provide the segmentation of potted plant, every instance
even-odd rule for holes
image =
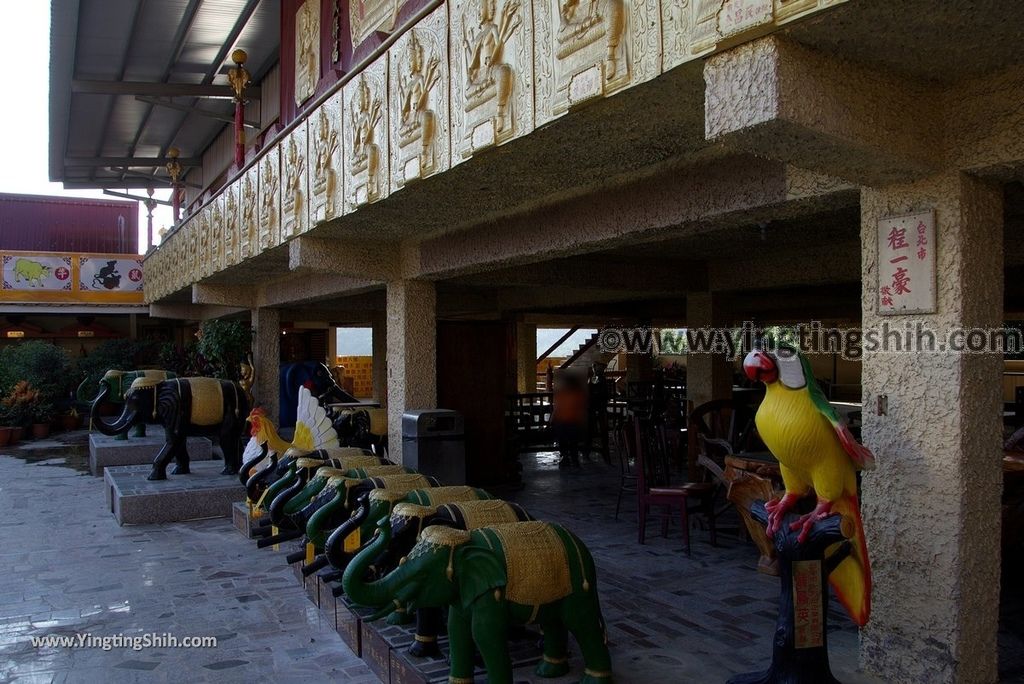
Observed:
[[[7,408],[0,402],[0,447],[6,446],[9,444],[12,432],[12,428],[9,423],[9,418]]]
[[[32,424],[34,417],[34,406],[40,402],[40,392],[31,386],[29,382],[23,380],[16,383],[7,397],[0,402],[5,407],[12,430],[9,444],[13,445],[19,442],[25,428]]]
[[[63,430],[70,431],[78,429],[81,424],[81,417],[75,406],[72,406],[68,412],[61,416],[61,426]]]
[[[51,430],[51,422],[54,416],[54,409],[52,405],[47,402],[37,399],[31,406],[32,434],[33,438],[38,439],[43,439],[49,437]]]

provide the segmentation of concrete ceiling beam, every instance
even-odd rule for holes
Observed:
[[[192,303],[198,305],[216,305],[251,309],[256,307],[256,289],[249,286],[227,285],[216,285],[197,283],[192,286]]]
[[[227,306],[193,304],[183,303],[154,303],[149,305],[149,317],[154,318],[159,318],[190,321],[201,321],[231,316],[248,311],[247,307],[243,308]]]
[[[539,263],[505,270],[495,270],[473,275],[459,280],[461,284],[481,286],[549,287],[608,290],[625,289],[632,291],[676,292],[690,289],[694,290],[707,289],[707,268],[701,261],[627,260],[614,257],[592,258],[565,259]]]
[[[316,277],[300,276],[274,281],[260,286],[256,300],[257,307],[270,307],[295,306],[328,300],[334,298],[362,294],[381,289],[381,283],[363,278],[356,278],[345,275],[319,273]]]
[[[769,259],[754,253],[749,258],[717,260],[708,263],[709,289],[713,291],[746,291],[780,287],[805,286],[843,282],[857,283],[861,278],[861,265],[860,246],[858,242],[810,244],[798,250],[782,252],[773,252]]]
[[[290,241],[288,246],[289,268],[293,273],[313,275],[331,273],[383,282],[397,278],[399,271],[400,250],[396,243],[372,243],[301,236]]]
[[[622,246],[714,231],[720,228],[753,225],[763,221],[811,215],[839,207],[856,205],[859,195],[857,189],[841,181],[773,161],[745,156],[733,156],[647,178],[460,232],[425,240],[417,245],[417,259],[405,259],[404,277],[443,279],[612,249]]]
[[[916,82],[817,52],[779,36],[769,36],[708,58],[705,67],[705,135],[709,141],[721,143],[734,150],[771,158],[865,185],[885,185],[930,175],[944,167],[942,93],[932,85]]]

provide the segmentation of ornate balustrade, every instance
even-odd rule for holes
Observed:
[[[523,0],[448,0],[393,33],[378,56],[353,73],[260,151],[259,156],[193,215],[182,222],[146,260],[145,300],[151,303],[327,223],[336,221],[427,177],[443,173],[474,156],[523,136],[594,100],[611,96],[691,61],[770,32],[784,24],[846,0]],[[311,75],[318,71],[318,45],[307,37],[319,32],[317,2],[307,0],[296,22],[296,100],[301,104],[313,96]],[[352,23],[353,38],[391,29],[403,0],[366,0]]]

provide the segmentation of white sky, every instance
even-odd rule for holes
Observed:
[[[49,27],[50,3],[44,0],[18,3],[3,2],[0,8],[0,92],[4,93],[4,106],[0,108],[0,130],[5,132],[4,161],[0,165],[0,192],[121,199],[104,195],[101,190],[83,190],[65,191],[60,183],[49,183],[48,168]],[[154,213],[154,239],[158,241],[157,230],[172,223],[170,207],[159,206]],[[139,240],[140,249],[144,246],[147,212],[140,203]],[[170,189],[155,187],[154,198],[169,199]],[[145,190],[138,189],[129,191],[132,195],[145,196]]]

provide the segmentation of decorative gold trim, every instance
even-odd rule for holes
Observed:
[[[584,673],[588,676],[598,678],[608,678],[612,677],[612,671],[595,671],[585,667]]]
[[[553,658],[545,654],[543,656],[543,660],[548,663],[553,664],[563,664],[568,662],[568,658],[566,657],[557,658]]]
[[[415,641],[422,643],[434,643],[438,640],[436,636],[424,636],[417,634],[414,637]]]

